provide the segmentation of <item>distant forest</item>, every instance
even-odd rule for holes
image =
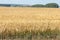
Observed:
[[[40,7],[51,8],[59,8],[59,5],[56,3],[49,3],[44,5],[42,4],[37,4],[31,5],[19,4],[0,4],[0,8],[1,6],[6,7]]]

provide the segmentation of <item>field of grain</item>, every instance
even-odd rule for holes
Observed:
[[[20,7],[0,7],[0,33],[4,32],[2,33],[8,33],[8,31],[13,34],[14,34],[15,30],[17,32],[21,32],[26,30],[31,31],[31,30],[36,31],[41,30],[39,31],[43,31],[49,28],[50,29],[52,30],[56,28],[60,30],[60,7],[59,9],[57,8],[30,8],[24,7],[26,8],[22,7],[24,8]]]
[[[8,8],[10,7],[6,8],[8,7],[0,7],[0,30],[3,31],[4,31],[5,28],[9,30],[14,30],[19,31],[23,30],[22,31],[26,29],[31,30],[43,30],[47,28],[48,27],[52,29],[56,28],[56,27],[60,29],[60,9],[56,8],[23,8],[15,7],[17,8],[12,7]]]

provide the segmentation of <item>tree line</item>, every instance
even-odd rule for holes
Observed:
[[[37,4],[31,5],[27,5],[17,4],[19,5],[15,4],[0,4],[0,6],[12,7],[40,7],[44,8],[42,7],[49,8],[59,8],[59,5],[56,3],[49,3],[44,5],[42,4]]]
[[[33,7],[42,7],[53,8],[59,8],[59,5],[56,3],[49,3],[45,5],[41,4],[37,4],[31,6]]]

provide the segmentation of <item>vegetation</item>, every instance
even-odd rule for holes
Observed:
[[[41,4],[29,5],[17,4],[19,5],[15,4],[0,4],[0,6],[12,7],[40,7],[51,8],[59,8],[59,5],[56,3],[49,3],[45,5]]]
[[[38,40],[39,38],[42,39],[44,38],[49,39],[53,39],[57,38],[58,35],[60,39],[60,19],[59,21],[60,17],[60,10],[59,12],[60,9],[52,8],[51,9],[47,8],[32,8],[22,7],[24,8],[20,7],[22,8],[16,7],[17,8],[13,7],[7,7],[9,8],[5,7],[1,7],[0,10],[1,8],[0,13],[3,13],[1,14],[0,15],[0,39],[6,39],[4,38],[8,39],[6,38],[11,39],[15,39],[15,38],[19,39],[19,38],[23,39],[27,38],[25,39],[31,39],[29,40],[33,39],[37,39]],[[8,11],[7,12],[7,10],[8,10]],[[54,11],[53,12],[53,10],[54,10]]]
[[[44,31],[41,31],[37,30],[39,31],[35,31],[31,30],[31,31],[26,30],[22,32],[18,32],[16,31],[12,34],[11,32],[6,29],[5,30],[5,31],[1,33],[0,34],[0,39],[3,39],[1,38],[5,39],[9,38],[10,39],[22,38],[22,39],[26,38],[29,39],[36,38],[37,40],[38,36],[40,38],[57,38],[58,35],[60,35],[60,31],[57,29],[53,29],[55,30],[48,29]]]
[[[59,5],[55,3],[49,3],[45,5],[39,4],[32,5],[32,7],[41,7],[52,8],[59,8]]]
[[[34,4],[36,5],[32,5],[32,7],[44,7],[44,5],[40,4]]]
[[[51,8],[59,8],[59,5],[55,3],[49,3],[45,5],[46,7]]]

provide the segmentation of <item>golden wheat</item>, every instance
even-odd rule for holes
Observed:
[[[32,8],[22,7],[24,8],[18,7],[0,7],[0,32],[4,31],[6,29],[13,32],[16,31],[21,31],[30,30],[28,31],[33,30],[34,31],[38,30],[42,30],[42,31],[48,28],[55,29],[55,28],[59,28],[60,30],[60,9],[56,8]]]

